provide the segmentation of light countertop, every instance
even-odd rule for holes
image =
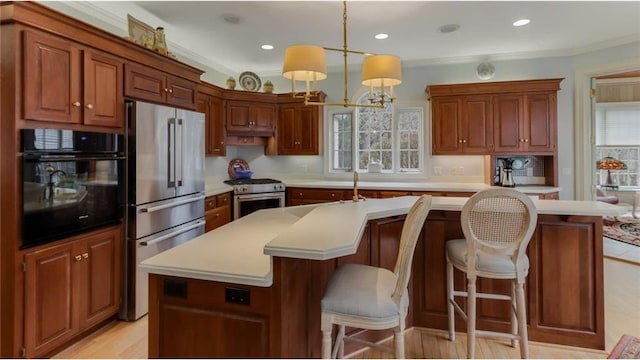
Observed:
[[[358,181],[358,188],[364,190],[387,190],[410,191],[436,191],[459,192],[476,192],[492,187],[482,183],[461,183],[439,182],[384,182]],[[353,189],[353,181],[316,180],[304,179],[289,179],[283,181],[287,187],[320,188],[337,189]],[[207,180],[205,191],[206,196],[212,196],[227,192],[233,191],[233,187],[223,183],[223,180]],[[558,192],[562,189],[558,187],[531,185],[515,186],[515,189],[529,194],[544,194]]]
[[[260,210],[198,237],[184,244],[161,253],[142,262],[141,269],[152,273],[206,280],[267,287],[272,284],[272,269],[271,256],[277,256],[323,260],[355,253],[364,228],[368,220],[407,213],[417,197],[409,196],[387,199],[372,199],[355,203],[351,202],[320,204]],[[589,201],[533,200],[540,214],[604,216],[620,215],[625,209],[601,202]],[[433,197],[432,210],[460,211],[468,198],[456,197]]]

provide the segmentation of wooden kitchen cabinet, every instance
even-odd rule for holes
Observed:
[[[125,95],[132,98],[170,105],[188,109],[196,109],[196,90],[197,84],[189,80],[174,76],[149,67],[130,62],[125,65]]]
[[[488,154],[555,154],[557,139],[557,92],[562,79],[531,80],[460,84],[436,85],[427,87],[432,109],[432,154],[437,155]]]
[[[491,152],[492,140],[492,115],[491,96],[483,95],[472,95],[470,96],[456,96],[436,97],[432,99],[433,129],[432,154],[437,155],[484,154]]]
[[[123,60],[70,42],[56,36],[30,31],[24,31],[23,43],[24,49],[24,119],[33,120],[122,128],[124,124],[123,70]]]
[[[322,128],[323,106],[309,105],[305,105],[302,99],[293,99],[290,94],[281,94],[279,98],[277,130],[277,155],[320,155],[322,150]],[[310,101],[324,101],[326,95],[318,91]]]
[[[201,83],[196,94],[196,110],[205,114],[205,156],[226,156],[224,120],[224,100],[219,96],[223,93],[212,84]]]
[[[260,136],[271,136],[274,134],[276,119],[276,107],[275,103],[253,102],[232,100],[226,102],[226,129],[228,134]]]
[[[516,95],[500,95],[494,97],[494,140],[496,153],[547,153],[556,151],[556,133],[557,129],[556,118],[556,91],[547,93]]]
[[[205,228],[205,232],[208,232],[230,222],[231,220],[231,193],[225,193],[214,196],[210,196],[205,199],[205,219],[206,223]]]
[[[122,274],[121,225],[74,237],[63,243],[27,253],[24,257],[25,287],[25,357],[31,358],[47,356],[54,350],[85,330],[116,314],[121,305],[121,280]]]

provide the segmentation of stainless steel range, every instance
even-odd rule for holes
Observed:
[[[234,220],[258,210],[269,208],[285,207],[285,195],[286,185],[279,180],[271,179],[237,179],[235,180],[228,180],[224,183],[234,186],[234,204],[233,208],[234,216]]]

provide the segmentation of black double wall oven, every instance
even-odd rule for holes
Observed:
[[[22,249],[57,240],[103,226],[122,222],[125,200],[125,173],[124,136],[116,134],[54,129],[21,129],[23,194],[22,213]]]

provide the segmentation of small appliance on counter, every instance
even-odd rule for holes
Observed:
[[[496,168],[496,172],[494,176],[494,182],[498,185],[505,187],[515,187],[516,184],[514,180],[513,174],[513,170],[520,170],[525,168],[529,161],[528,159],[518,158],[503,158],[498,160],[500,161],[500,165]]]

